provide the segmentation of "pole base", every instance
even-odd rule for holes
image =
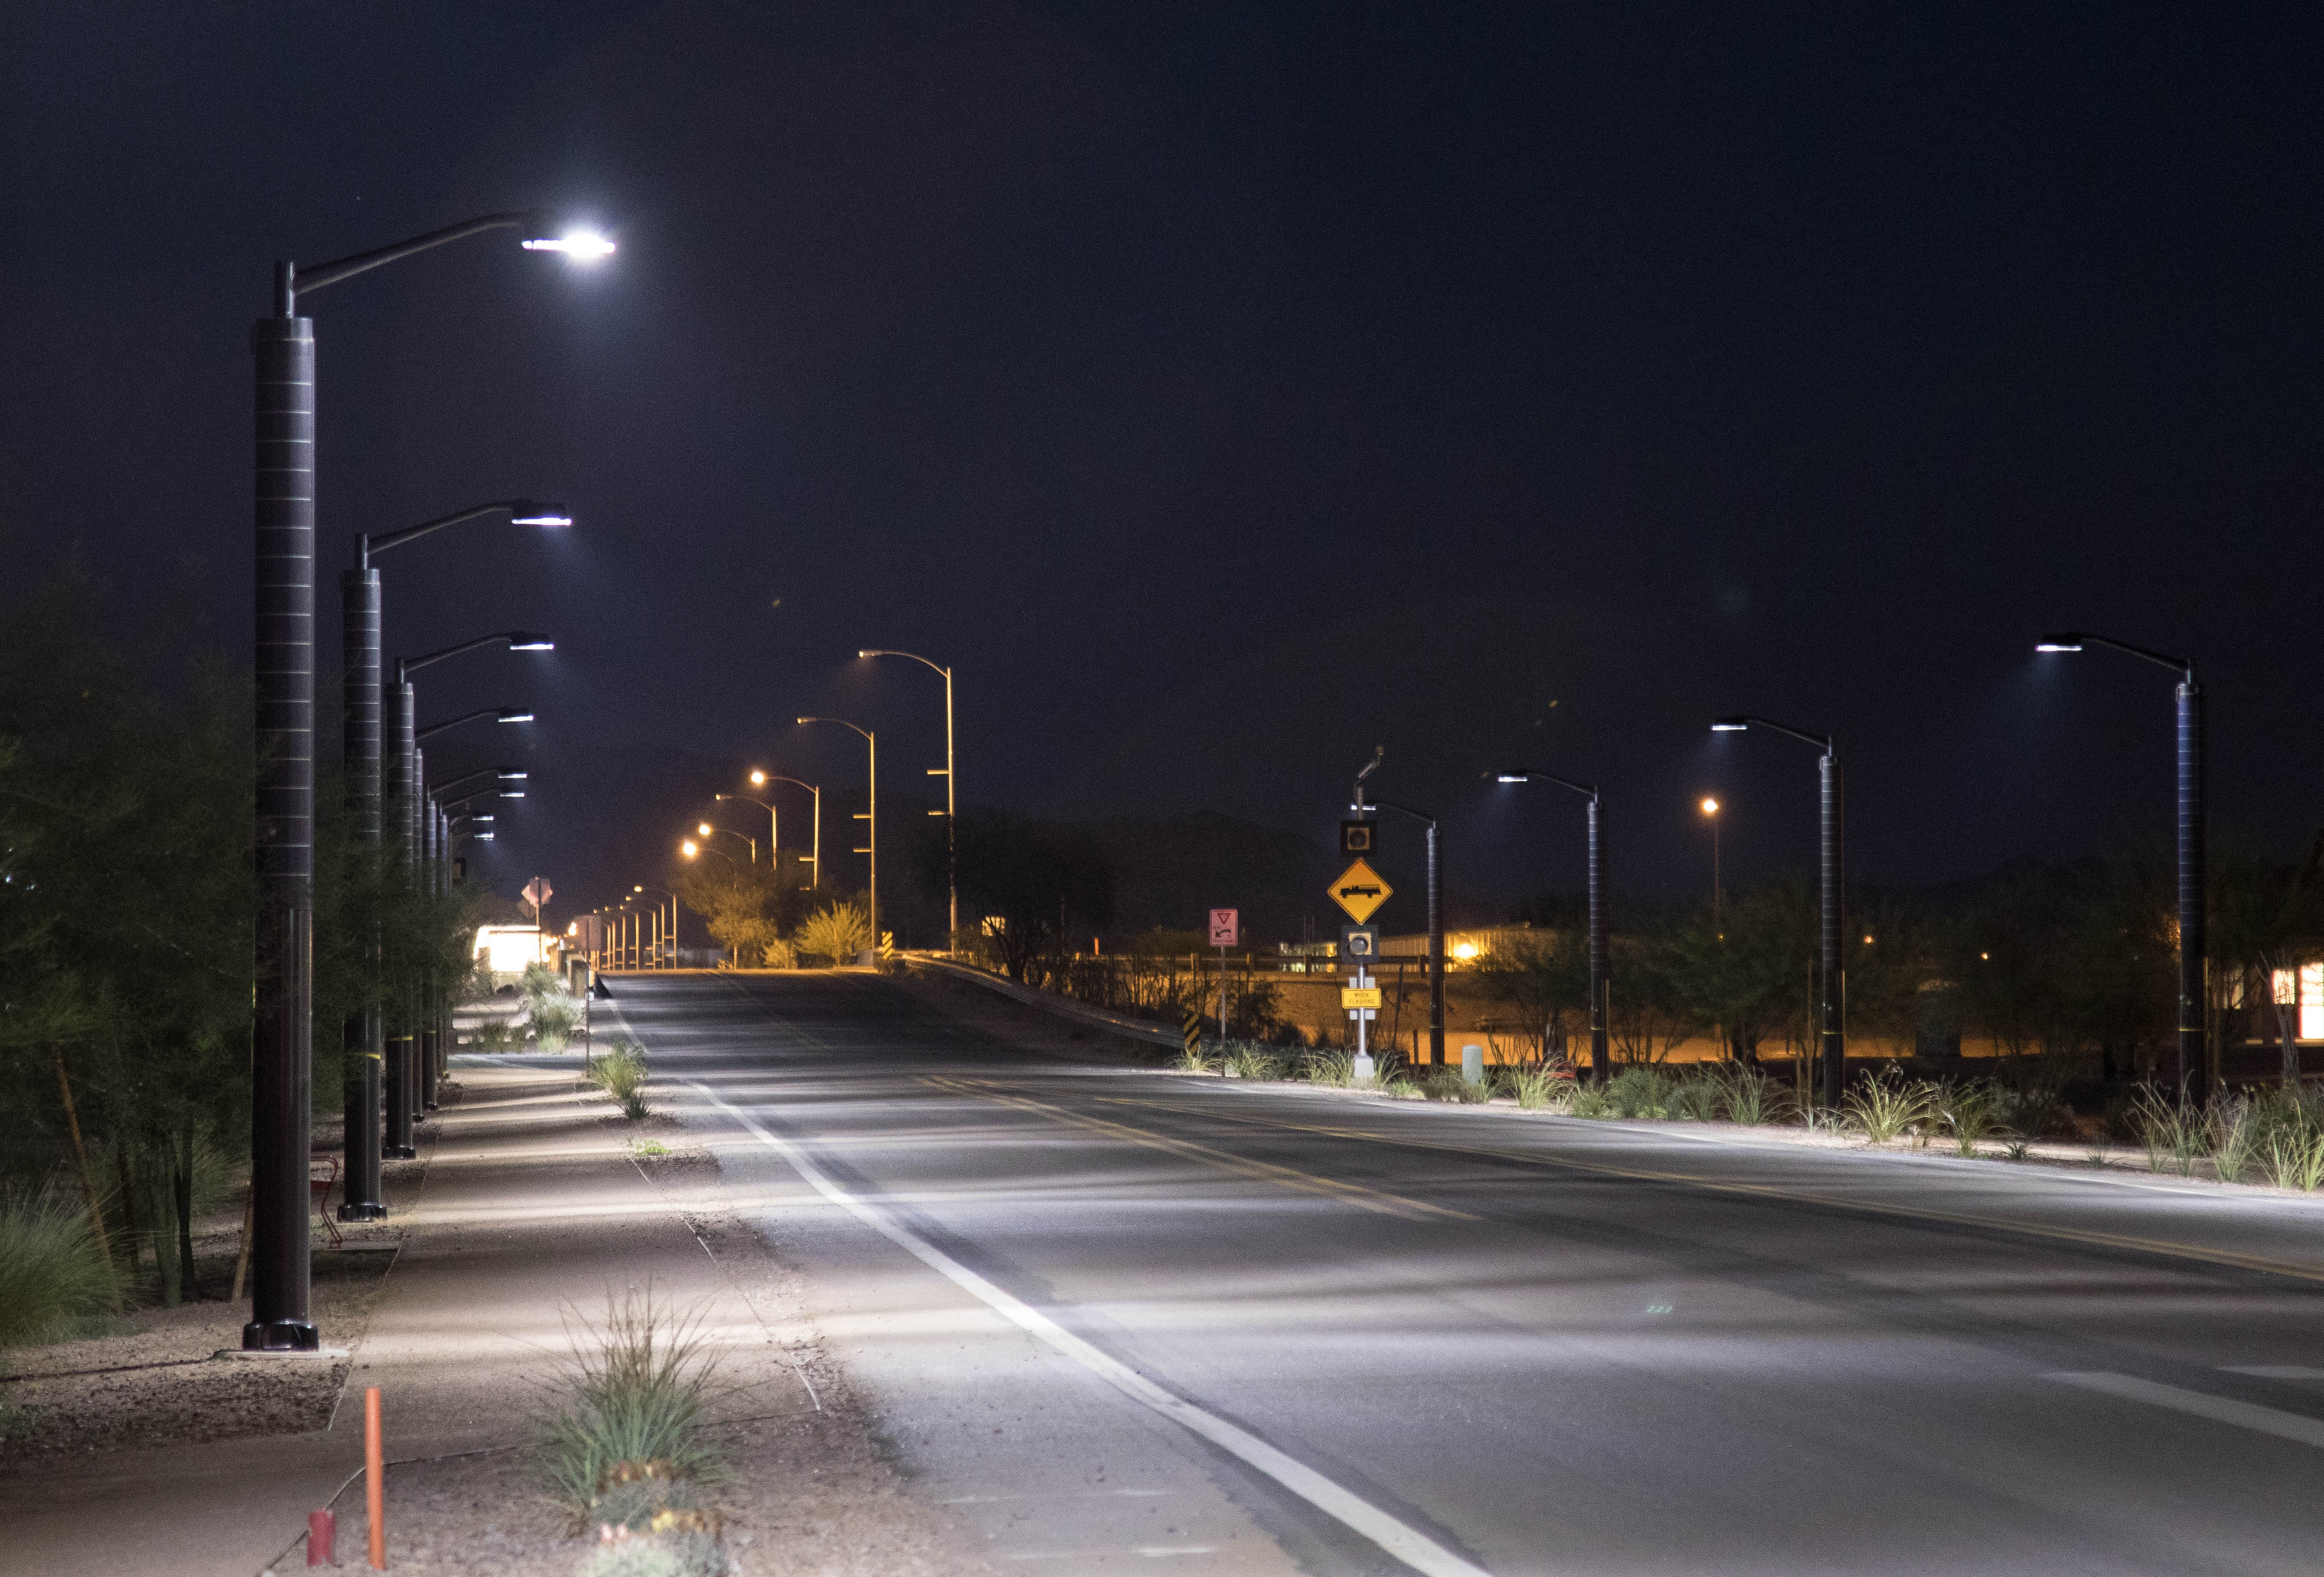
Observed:
[[[351,1203],[338,1206],[336,1214],[338,1221],[345,1222],[370,1222],[384,1219],[388,1213],[385,1206],[378,1204]]]
[[[315,1351],[320,1347],[318,1328],[310,1322],[303,1320],[278,1320],[268,1322],[254,1321],[245,1324],[243,1333],[243,1349],[246,1351]]]
[[[432,1112],[439,1110],[439,1103],[431,1102],[425,1104],[424,1111]]]
[[[403,1159],[416,1157],[416,1148],[406,1145],[383,1145],[382,1154],[384,1158]]]

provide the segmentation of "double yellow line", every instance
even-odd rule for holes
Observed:
[[[1032,1112],[1081,1130],[1179,1157],[1228,1174],[1331,1199],[1374,1213],[1409,1220],[1437,1219],[1476,1221],[1479,1217],[1181,1139],[1001,1091],[988,1081],[921,1074],[921,1084]]]

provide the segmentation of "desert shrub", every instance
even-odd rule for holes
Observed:
[[[1738,1067],[1724,1076],[1720,1113],[1729,1121],[1745,1125],[1762,1125],[1780,1121],[1787,1115],[1793,1104],[1791,1096],[1779,1084],[1756,1068]]]
[[[2224,1095],[2213,1104],[2208,1114],[2209,1143],[2218,1177],[2225,1182],[2238,1182],[2249,1165],[2265,1124],[2249,1096]]]
[[[1675,1119],[1702,1121],[1715,1120],[1721,1113],[1724,1103],[1723,1082],[1715,1074],[1702,1074],[1692,1077],[1680,1077],[1674,1080],[1667,1099],[1667,1115]]]
[[[553,1052],[563,1050],[582,1025],[584,1010],[579,1001],[560,990],[534,1000],[531,1004],[529,1016],[533,1038],[541,1051]]]
[[[851,901],[835,900],[803,921],[792,941],[797,954],[825,959],[834,964],[847,964],[873,945],[869,916],[863,908]]]
[[[1860,1081],[1843,1102],[1844,1116],[1876,1143],[1894,1139],[1909,1128],[1932,1121],[1936,1105],[1936,1091],[1928,1082],[1908,1080],[1897,1070],[1890,1067]]]
[[[1657,1068],[1632,1065],[1624,1068],[1604,1085],[1614,1115],[1625,1119],[1658,1118],[1665,1115],[1672,1081]]]
[[[609,1290],[603,1323],[594,1323],[568,1307],[566,1323],[569,1353],[549,1387],[551,1400],[537,1428],[555,1498],[586,1526],[602,1499],[625,1482],[657,1477],[698,1483],[717,1478],[722,1463],[705,1436],[706,1398],[715,1364],[706,1352],[698,1314],[678,1311],[658,1300],[651,1285],[614,1296]]]
[[[2002,1102],[1998,1093],[1988,1082],[1970,1080],[1935,1085],[1932,1114],[1952,1136],[1962,1157],[1975,1156],[1977,1144],[2002,1130],[2001,1116]]]
[[[1354,1084],[1353,1065],[1355,1056],[1351,1051],[1329,1048],[1314,1048],[1305,1053],[1300,1059],[1300,1074],[1307,1082],[1330,1087],[1347,1088]]]
[[[522,1030],[513,1023],[497,1017],[483,1021],[471,1034],[468,1044],[472,1051],[495,1054],[521,1051],[527,1043]]]
[[[1283,1078],[1286,1071],[1284,1060],[1269,1047],[1247,1041],[1229,1041],[1224,1044],[1223,1055],[1227,1070],[1233,1077],[1253,1080],[1277,1080]]]
[[[641,1049],[626,1040],[616,1040],[590,1062],[586,1074],[588,1081],[607,1093],[622,1104],[625,1116],[633,1120],[642,1120],[650,1111],[642,1091],[649,1074]]]
[[[2167,1099],[2160,1090],[2151,1085],[2144,1087],[2134,1100],[2133,1112],[2139,1137],[2147,1153],[2151,1171],[2160,1173],[2173,1167],[2183,1176],[2193,1176],[2195,1163],[2209,1148],[2209,1131],[2205,1113],[2183,1102]]]
[[[120,1286],[113,1266],[83,1201],[54,1189],[0,1195],[0,1348],[55,1339],[113,1307]]]
[[[1540,1067],[1517,1067],[1499,1070],[1498,1079],[1500,1091],[1513,1098],[1521,1109],[1528,1111],[1563,1110],[1571,1104],[1573,1087],[1572,1081],[1556,1077]]]

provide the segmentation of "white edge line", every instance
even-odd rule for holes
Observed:
[[[2079,1388],[2153,1405],[2317,1447],[2324,1447],[2324,1420],[2107,1371],[2049,1373],[2043,1378]]]
[[[687,1084],[775,1151],[818,1193],[1010,1321],[1134,1400],[1222,1449],[1427,1577],[1489,1577],[1482,1570],[1254,1434],[1173,1395],[1020,1301],[831,1182],[798,1148],[696,1080]]]
[[[2258,1378],[2293,1380],[2312,1380],[2324,1379],[2324,1369],[2312,1367],[2261,1365],[2257,1366],[2225,1366],[2225,1371]]]

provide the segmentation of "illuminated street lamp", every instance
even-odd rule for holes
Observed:
[[[872,732],[840,719],[801,716],[795,721],[801,725],[820,723],[831,723],[849,729],[866,739],[869,751],[869,813],[862,817],[869,822],[868,847],[852,851],[870,857],[869,904],[871,933],[875,954],[880,943],[877,897],[877,798],[876,735]]]
[[[660,967],[675,967],[678,919],[678,896],[673,890],[638,885],[632,887],[633,895],[642,895],[650,891],[669,899],[669,924],[664,936],[654,949],[657,963],[666,958],[670,962],[661,962]],[[661,929],[661,906],[658,903],[651,906],[657,929]]]
[[[1592,1078],[1602,1083],[1610,1077],[1609,1038],[1609,936],[1604,900],[1604,849],[1601,836],[1600,796],[1599,788],[1534,770],[1521,769],[1497,774],[1498,781],[1507,785],[1538,779],[1565,788],[1587,798],[1588,986],[1590,1000]]]
[[[706,821],[697,824],[696,835],[706,841],[716,835],[727,835],[745,842],[750,852],[749,856],[751,863],[756,865],[756,839],[729,829],[715,826]]]
[[[2091,645],[2108,648],[2180,673],[2176,689],[2176,861],[2179,964],[2177,1072],[2180,1100],[2203,1102],[2209,1092],[2206,816],[2206,749],[2203,695],[2191,661],[2096,634],[2070,631],[2038,641],[2035,650],[2044,653],[2073,653]]]
[[[436,734],[468,723],[491,718],[501,724],[529,724],[535,721],[535,715],[529,709],[487,707],[470,712],[452,718],[415,729],[415,742],[422,741]]]
[[[525,244],[586,259],[605,255],[612,243],[577,230],[556,234],[543,215],[529,212],[485,216],[400,243],[303,270],[288,259],[274,264],[273,312],[254,324],[255,885],[252,1134],[252,1306],[242,1345],[253,1351],[315,1351],[320,1341],[309,1311],[309,1188],[313,968],[316,364],[313,320],[298,315],[298,297],[433,247],[499,228],[519,228]]]
[[[815,868],[812,887],[820,889],[820,788],[797,779],[767,772],[761,770],[753,770],[749,776],[752,785],[762,787],[772,782],[788,783],[808,791],[812,797],[811,853],[807,862]],[[770,818],[770,838],[776,830],[775,807],[770,802],[737,795],[718,795],[719,799],[734,799],[757,805],[769,811]],[[773,845],[779,853],[779,837]]]
[[[944,678],[945,687],[946,738],[946,767],[940,771],[929,769],[929,775],[944,775],[947,780],[947,804],[943,814],[947,820],[948,950],[954,945],[959,927],[956,854],[956,782],[954,742],[953,670],[915,653],[870,649],[859,650],[858,658],[899,657],[921,663]]]
[[[1844,807],[1842,774],[1834,742],[1828,736],[1803,731],[1755,715],[1736,715],[1713,721],[1711,730],[1718,733],[1740,732],[1757,725],[1812,744],[1820,750],[1820,945],[1821,969],[1821,1023],[1819,1042],[1825,1105],[1837,1110],[1845,1092],[1844,959],[1841,945],[1844,898]]]

